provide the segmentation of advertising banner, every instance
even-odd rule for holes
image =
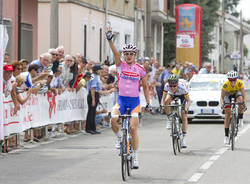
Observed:
[[[8,41],[8,36],[6,27],[4,25],[0,25],[0,91],[1,93],[0,98],[0,140],[2,140],[4,139],[3,126],[4,119],[3,116],[3,97],[4,99],[3,90],[3,60],[4,56]]]
[[[78,120],[86,120],[87,110],[88,110],[87,101],[87,93],[86,89],[81,89],[78,93],[65,91],[63,94],[55,96],[53,93],[42,94],[38,95],[32,95],[26,103],[22,105],[20,109],[16,115],[14,115],[14,105],[12,101],[10,96],[4,99],[4,136],[8,136],[14,133],[19,133],[31,128],[34,128],[52,124],[67,122]],[[21,94],[25,96],[27,94]]]

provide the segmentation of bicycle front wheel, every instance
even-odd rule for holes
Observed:
[[[127,133],[124,129],[122,140],[122,148],[121,161],[121,165],[122,177],[123,181],[126,181],[127,175]]]
[[[177,135],[177,131],[176,122],[175,118],[172,118],[171,130],[172,142],[174,154],[177,155],[178,145],[178,140],[176,139],[178,139]]]
[[[235,133],[236,133],[235,129],[237,121],[237,120],[236,116],[232,116],[230,122],[230,139],[231,149],[233,152],[235,145]]]

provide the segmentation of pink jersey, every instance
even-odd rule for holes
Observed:
[[[138,97],[139,95],[140,79],[144,77],[146,74],[146,72],[144,68],[140,65],[136,63],[133,63],[131,66],[129,65],[125,62],[121,61],[121,63],[118,67],[117,65],[118,79],[119,96],[132,97]]]

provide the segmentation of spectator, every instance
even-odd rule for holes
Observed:
[[[10,55],[7,53],[5,53],[4,56],[4,64],[10,64]]]
[[[62,89],[63,87],[61,77],[60,78],[62,68],[60,67],[56,70],[58,71],[55,71],[53,78],[50,84],[51,88],[54,88],[58,90],[58,94],[60,95],[62,93],[63,89]]]
[[[42,73],[42,75],[38,76],[38,74],[39,66],[35,64],[31,64],[28,69],[28,72],[23,72],[21,75],[26,79],[24,83],[26,86],[26,87],[30,88],[35,86],[36,84],[39,88],[41,86],[37,84],[41,82],[41,80],[42,80],[48,76],[48,74],[46,73]]]
[[[83,57],[81,53],[76,53],[76,56],[75,54],[77,64],[80,64],[82,61]]]
[[[76,92],[78,92],[79,91],[81,87],[87,88],[87,84],[86,86],[87,82],[91,79],[91,73],[90,72],[86,72],[83,77],[78,84],[76,88]]]
[[[12,65],[8,64],[6,65],[4,65],[3,70],[3,92],[5,96],[6,97],[10,95],[12,89],[11,78],[13,73],[13,69]]]
[[[61,61],[59,60],[64,59],[65,55],[64,57],[64,47],[62,46],[58,46],[56,50],[57,50],[58,54],[58,60]]]
[[[92,73],[93,63],[94,65],[93,61],[87,60],[88,63],[87,63],[85,72],[83,73],[88,72]]]
[[[33,88],[25,88],[24,90],[22,87],[22,86],[25,81],[26,80],[24,76],[20,75],[16,76],[16,82],[13,83],[13,89],[16,94],[17,98],[17,102],[22,105],[27,102],[27,101],[32,93],[33,89]],[[26,92],[26,89],[27,89],[27,93],[26,97],[24,98],[22,98],[20,94],[24,92],[25,90]]]
[[[109,67],[107,65],[103,65],[102,68],[100,75],[101,77],[104,76],[108,76],[109,71]]]
[[[100,65],[97,65],[93,66],[93,72],[91,80],[87,83],[88,97],[87,95],[88,109],[86,124],[86,132],[92,134],[100,134],[100,132],[96,130],[95,118],[96,114],[96,108],[99,102],[99,98],[100,94],[99,93],[101,90],[101,85],[99,79],[98,80],[99,71],[102,69]]]
[[[108,116],[107,111],[100,102],[97,107],[95,121],[97,130],[99,130],[102,128],[99,126],[108,126],[109,119]]]
[[[178,76],[179,78],[181,70],[181,65],[178,63],[177,62],[173,70],[172,69],[172,73]]]
[[[74,62],[73,64],[73,60],[72,56],[68,55],[66,55],[64,61],[62,65],[62,72],[61,77],[63,86],[66,88],[70,88],[69,84],[70,82],[73,78],[73,73],[70,72],[70,67],[73,66]]]
[[[104,63],[104,65],[110,66],[110,64],[109,60],[105,60]]]
[[[16,76],[18,76],[22,71],[22,64],[21,63],[17,61],[13,61],[11,65],[12,65],[13,69],[13,74],[11,80],[12,82],[15,81]]]
[[[117,79],[117,71],[116,67],[112,67],[114,68],[111,68],[109,73],[108,76],[107,84],[114,84]]]
[[[69,87],[73,89],[73,86],[75,82],[78,75],[78,64],[76,58],[73,56],[72,55],[73,63],[71,67],[70,66],[70,71],[73,75],[73,77],[69,84],[71,86]]]
[[[13,90],[12,89],[11,77],[13,73],[13,69],[12,65],[8,64],[7,64],[3,66],[3,93],[7,98],[10,94],[11,95],[13,103],[14,103],[14,114],[16,114],[20,107],[17,102],[17,99],[15,94]]]
[[[47,66],[48,66],[50,62],[51,56],[49,53],[43,53],[45,54],[41,54],[38,60],[35,60],[31,62],[31,64],[35,64],[38,65],[39,69],[38,70],[38,75],[43,71],[45,71]]]
[[[78,84],[82,79],[84,75],[84,70],[85,72],[87,62],[86,58],[82,57],[81,61],[78,63],[78,74],[74,83],[73,88],[77,88]]]
[[[60,64],[59,60],[58,53],[57,49],[52,48],[48,50],[48,52],[51,56],[52,66],[51,70],[53,71],[54,74],[56,72]],[[50,72],[49,70],[48,72]]]
[[[166,83],[168,78],[171,74],[172,68],[170,65],[167,65],[167,68],[161,73],[160,77],[160,81],[162,85],[162,92],[163,90],[163,89]]]
[[[211,69],[211,63],[207,62],[206,62],[203,69],[202,67],[199,72],[199,74],[213,74],[213,71]]]
[[[24,59],[21,59],[20,62],[22,65],[22,72],[26,72],[28,68],[28,64],[29,64],[28,60]]]

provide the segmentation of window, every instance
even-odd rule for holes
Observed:
[[[87,56],[87,25],[84,25],[84,51],[83,51],[85,59]]]
[[[21,23],[21,58],[27,59],[28,61],[32,61],[33,59],[33,26],[30,24],[25,23]]]
[[[125,44],[129,44],[131,40],[131,36],[129,34],[125,34]]]
[[[5,25],[6,25],[8,36],[9,39],[8,42],[6,49],[6,54],[7,52],[10,56],[10,62],[12,59],[12,24],[11,20],[5,20],[4,18],[3,23]]]
[[[102,62],[102,28],[100,28],[100,35],[99,48],[99,61]]]

